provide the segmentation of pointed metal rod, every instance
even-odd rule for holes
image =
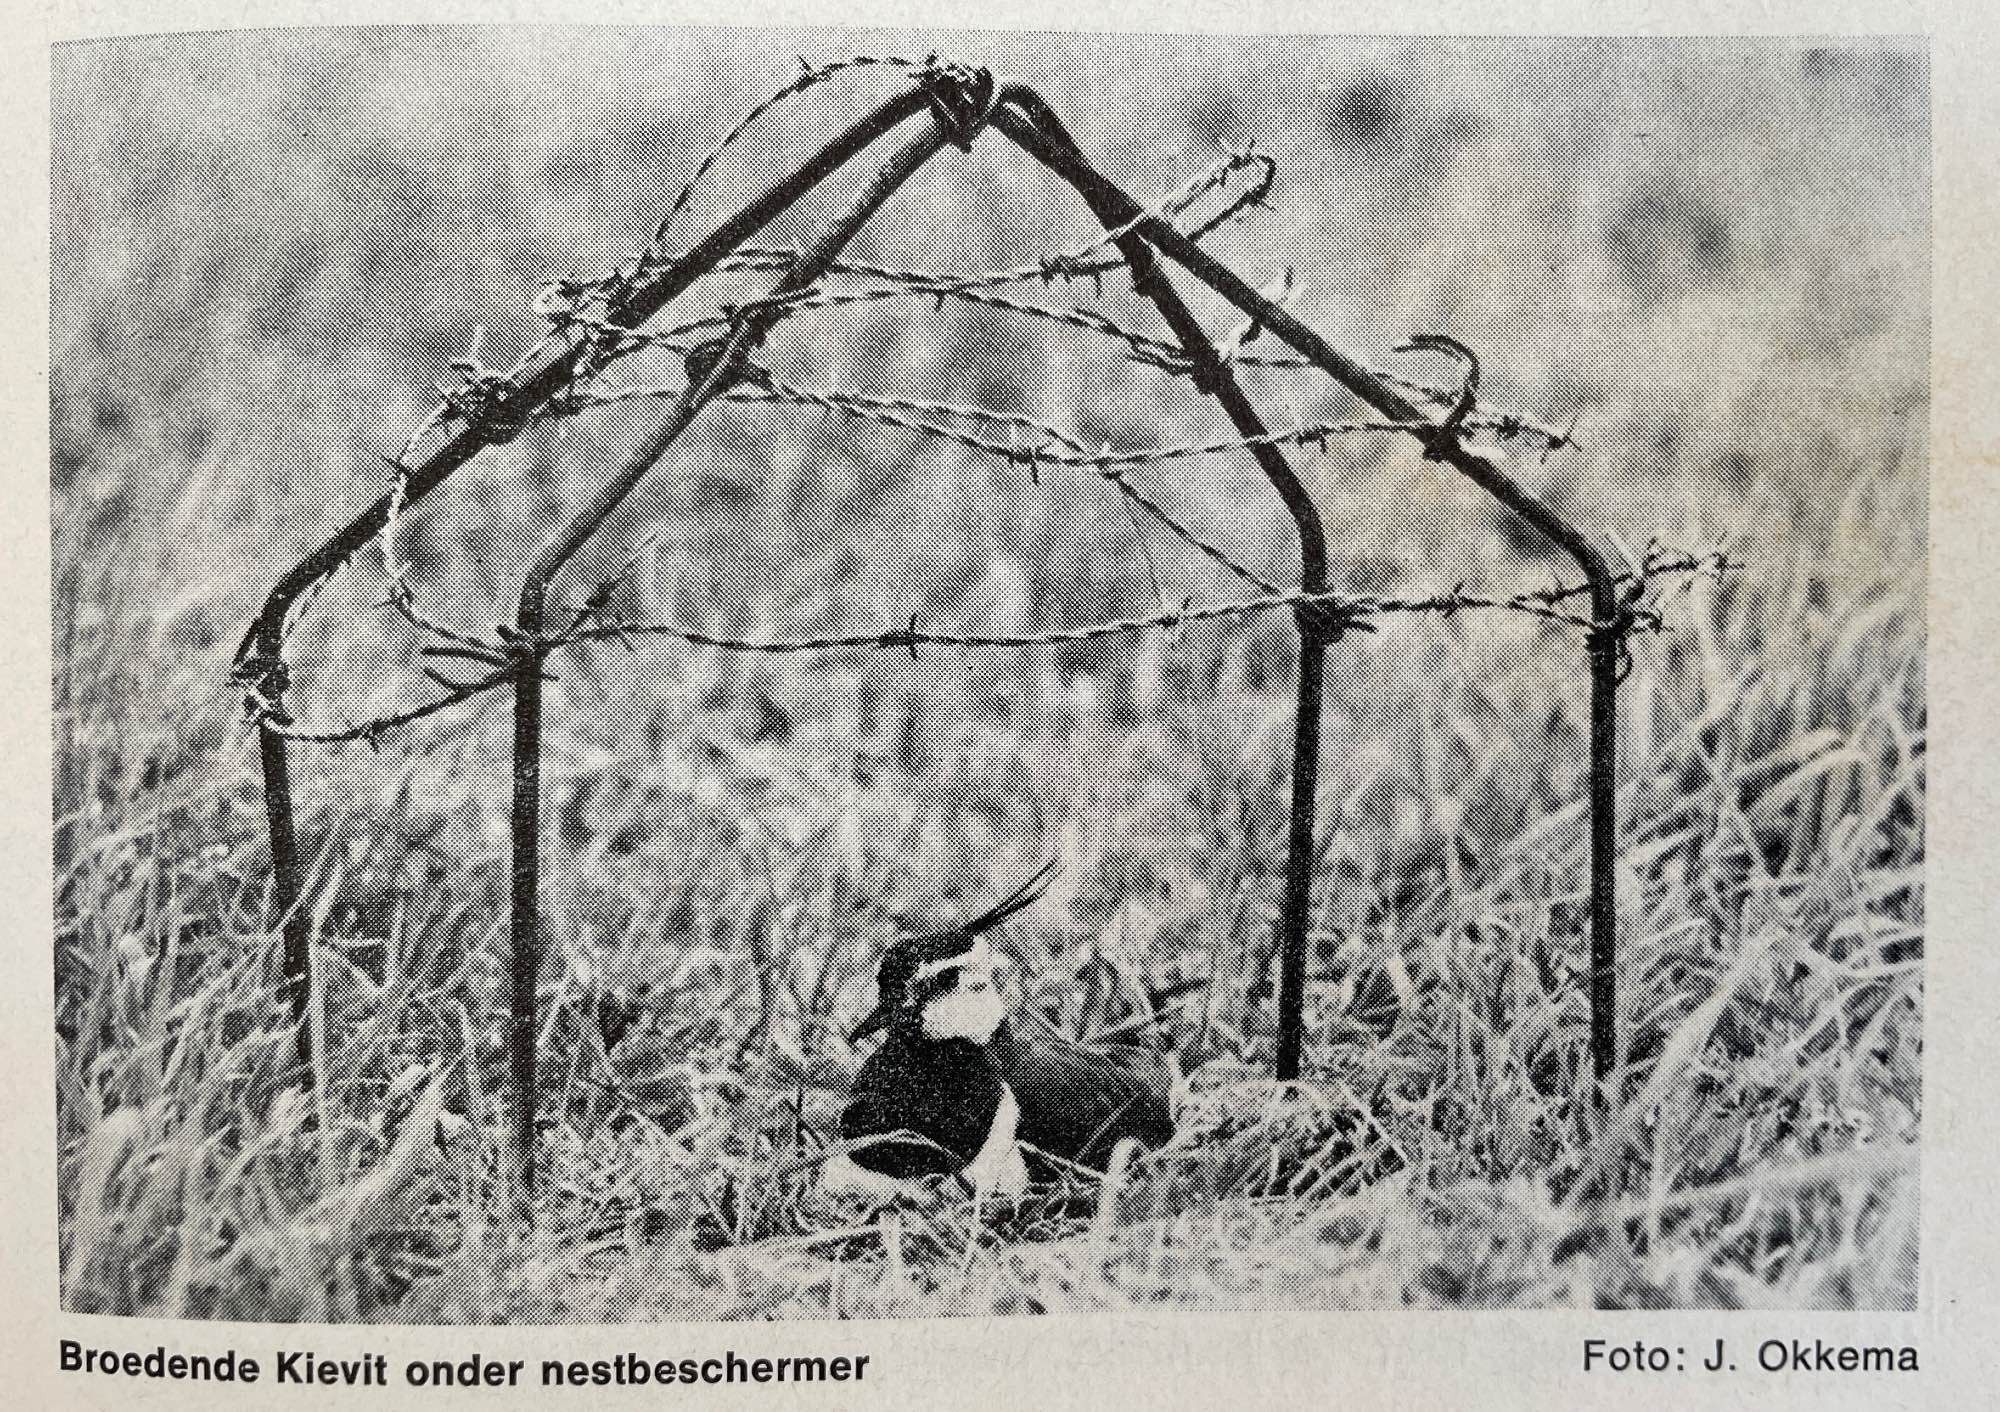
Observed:
[[[1572,557],[1590,585],[1594,627],[1588,645],[1590,684],[1589,1010],[1592,1070],[1601,1088],[1618,1066],[1616,991],[1616,701],[1621,643],[1629,614],[1603,555],[1586,535],[1488,459],[1465,447],[1455,432],[1429,440],[1426,454],[1457,469]],[[1364,403],[1422,436],[1433,430],[1417,406],[1337,349],[1287,310],[1268,299],[1166,221],[1152,215],[1090,164],[1074,146],[1046,129],[1047,104],[1027,91],[1014,86],[992,125],[1073,186],[1100,216],[1122,226],[1133,222],[1136,233],[1274,335],[1315,363]],[[1297,985],[1289,1008],[1281,996],[1281,1015],[1297,1015]],[[1281,958],[1281,984],[1290,967]]]
[[[606,316],[607,323],[635,329],[878,138],[927,106],[926,94],[916,88],[896,95],[834,137],[795,171],[748,204],[680,258],[635,286]],[[268,704],[281,711],[288,680],[283,654],[287,618],[300,597],[363,549],[386,526],[397,493],[392,489],[299,563],[274,585],[237,654],[235,673]],[[296,837],[287,740],[269,719],[260,721],[259,743],[273,874],[271,913],[283,926],[282,986],[293,1017],[302,1020],[309,995],[310,919],[300,902],[303,868]],[[574,330],[520,372],[493,405],[495,414],[512,422],[544,405],[568,380],[591,345],[588,333]],[[402,492],[404,507],[414,504],[488,444],[487,428],[467,423],[448,433],[409,469]]]
[[[549,584],[624,501],[702,410],[737,381],[747,357],[785,314],[782,297],[809,288],[821,278],[857,232],[901,186],[952,140],[942,126],[933,121],[893,156],[847,210],[793,264],[765,301],[744,316],[705,363],[690,356],[689,384],[667,416],[626,459],[619,469],[546,545],[525,577],[517,612],[515,645],[521,656],[515,682],[514,782],[511,821],[512,842],[511,953],[509,971],[509,1049],[513,1111],[505,1160],[515,1220],[531,1222],[537,1100],[535,1055],[537,986],[542,952],[538,891],[539,880],[542,646]]]
[[[1299,1078],[1303,1060],[1303,997],[1313,872],[1319,754],[1326,649],[1340,631],[1321,611],[1303,607],[1295,614],[1300,655],[1296,694],[1285,886],[1278,936],[1279,975],[1275,1077],[1287,1081]],[[1215,397],[1242,438],[1253,442],[1253,454],[1295,520],[1300,540],[1300,587],[1308,593],[1324,593],[1328,579],[1328,552],[1322,521],[1314,502],[1279,448],[1262,441],[1266,427],[1213,342],[1165,274],[1144,236],[1133,230],[1115,240],[1132,273],[1136,290],[1155,304],[1192,364],[1196,386]],[[1031,124],[1046,141],[1080,157],[1080,151],[1055,113],[1030,89],[1008,85],[1002,99]],[[1102,189],[1077,187],[1099,221],[1110,229],[1128,224],[1133,215]],[[1012,113],[995,123],[1006,132]]]

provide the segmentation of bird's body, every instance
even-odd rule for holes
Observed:
[[[996,1036],[992,1048],[1001,1071],[1020,1100],[1022,1112],[1019,1140],[1030,1149],[1030,1169],[1050,1158],[1103,1171],[1119,1141],[1130,1137],[1148,1148],[1163,1145],[1175,1132],[1171,1106],[1173,1074],[1165,1060],[1154,1052],[1134,1047],[1091,1046],[1069,1041],[1042,1030],[1009,1023]]]
[[[842,1137],[853,1146],[847,1164],[894,1183],[958,1172],[985,1190],[1008,1191],[1054,1176],[1069,1163],[1102,1171],[1123,1138],[1156,1147],[1172,1136],[1171,1071],[1161,1057],[1142,1050],[1102,1049],[1075,1043],[1009,1019],[993,980],[994,962],[980,935],[1037,898],[1051,870],[1046,867],[1006,901],[958,929],[895,944],[881,963],[881,1000],[856,1037],[886,1026],[887,1038],[860,1068],[842,1121]]]

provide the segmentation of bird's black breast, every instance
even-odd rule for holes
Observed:
[[[1001,1100],[1002,1079],[993,1055],[966,1040],[933,1041],[898,1027],[860,1068],[841,1122],[842,1137],[850,1141],[908,1130],[925,1141],[882,1141],[854,1151],[851,1159],[863,1167],[901,1179],[958,1171],[976,1156],[985,1142]]]

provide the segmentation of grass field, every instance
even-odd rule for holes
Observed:
[[[1915,1304],[1923,981],[1928,172],[1926,69],[1917,52],[1683,43],[1378,45],[808,35],[742,38],[494,30],[180,38],[60,51],[55,70],[55,985],[64,1303],[73,1310],[241,1318],[452,1322],[1061,1312],[1160,1303],[1212,1308],[1551,1305],[1904,1308]],[[545,755],[544,1175],[535,1237],[516,1248],[494,1221],[506,876],[507,710],[493,700],[365,746],[294,751],[320,961],[311,1083],[281,1082],[294,1039],[276,1000],[260,784],[229,656],[270,582],[387,484],[383,469],[473,336],[502,365],[536,332],[527,300],[548,277],[594,273],[636,248],[704,149],[807,55],[939,49],[1035,82],[1103,168],[1150,199],[1252,138],[1279,163],[1272,204],[1207,242],[1255,284],[1295,269],[1294,312],[1371,364],[1449,378],[1388,350],[1415,332],[1446,332],[1481,351],[1490,401],[1558,427],[1578,418],[1577,446],[1510,467],[1586,525],[1696,550],[1725,545],[1742,569],[1672,597],[1624,687],[1621,1025],[1632,1099],[1608,1125],[1589,1120],[1581,932],[1583,680],[1573,634],[1514,616],[1392,619],[1332,650],[1307,1084],[1271,1085],[1270,940],[1281,881],[1293,656],[1282,615],[1034,653],[875,652],[770,658],[602,643],[556,660]],[[785,636],[901,627],[1036,633],[1240,589],[1086,472],[1043,473],[811,412],[715,408],[569,579],[573,596],[649,540],[622,607],[717,634]],[[1053,855],[1057,887],[1005,934],[1024,1008],[1070,1034],[1154,1038],[1188,1073],[1179,1138],[1124,1170],[984,1216],[962,1201],[876,1216],[812,1180],[858,1057],[841,1036],[873,1001],[873,960],[899,925],[942,923],[988,902]],[[906,299],[788,320],[768,354],[792,382],[993,407],[1122,451],[1227,435],[1187,386],[1071,329]],[[658,410],[645,402],[535,430],[460,471],[397,536],[424,611],[476,632],[508,619],[524,562]],[[1299,457],[1333,541],[1335,586],[1368,592],[1544,586],[1559,565],[1409,441],[1362,438]],[[952,271],[1014,266],[1094,238],[1081,206],[992,139],[925,172],[854,245],[853,258]],[[293,710],[308,725],[359,719],[427,694],[372,552],[331,583],[292,636]],[[1290,523],[1247,456],[1167,463],[1134,481],[1263,577],[1296,580]],[[814,89],[719,165],[676,233],[690,240],[891,79],[863,76]],[[643,979],[658,999],[655,1073],[616,1078],[584,1013],[597,988]],[[1352,413],[1331,387],[1290,372],[1252,380],[1275,425]],[[761,238],[805,240],[840,190]],[[718,278],[687,296],[711,307],[759,286]],[[1118,276],[1094,308],[1144,324]]]

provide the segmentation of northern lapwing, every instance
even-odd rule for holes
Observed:
[[[1173,1074],[1165,1060],[1151,1051],[1100,1048],[1067,1041],[1032,1023],[1012,1020],[996,979],[997,961],[985,935],[1041,897],[1055,870],[1052,861],[995,907],[951,930],[897,941],[880,962],[878,1004],[850,1037],[856,1042],[882,1030],[887,1036],[857,1075],[841,1124],[842,1139],[857,1146],[828,1166],[827,1183],[887,1196],[907,1184],[942,1174],[961,1174],[980,1192],[1010,1196],[1072,1164],[1102,1171],[1123,1138],[1158,1147],[1173,1135]]]

